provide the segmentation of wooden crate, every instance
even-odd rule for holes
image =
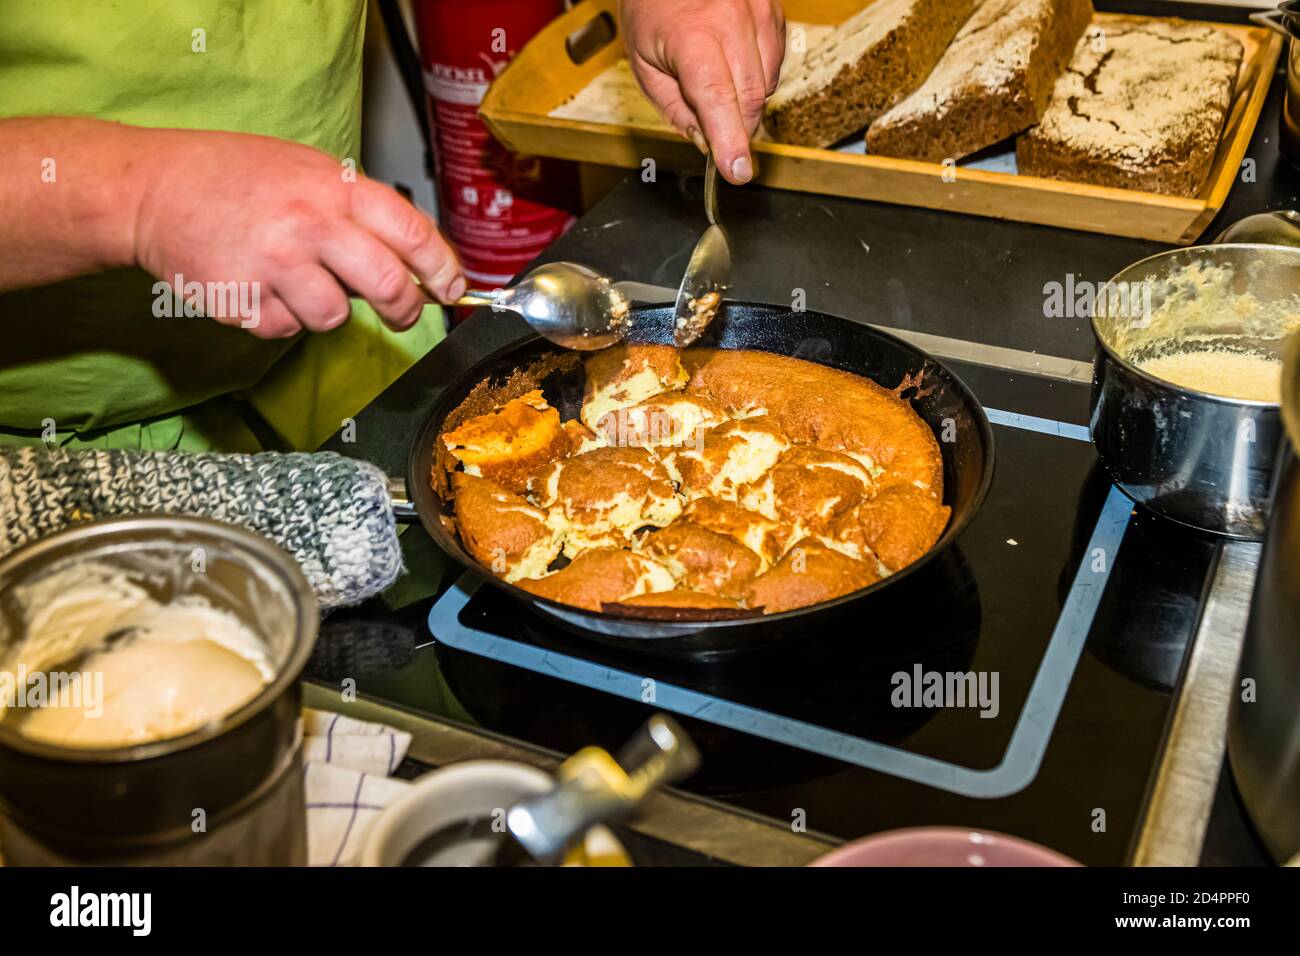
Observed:
[[[755,141],[758,183],[771,187],[918,206],[1180,244],[1193,243],[1218,212],[1236,180],[1281,51],[1282,37],[1262,27],[1207,23],[1239,38],[1245,54],[1228,117],[1208,182],[1194,199],[1140,191],[1080,184],[958,166],[954,172],[934,163]],[[581,36],[600,18],[613,25],[617,0],[584,0],[534,37],[490,87],[479,112],[494,135],[509,148],[522,153],[628,168],[639,168],[648,157],[671,169],[699,169],[703,163],[697,150],[675,133],[662,126],[623,126],[554,118],[548,113],[583,88],[624,54],[617,37],[579,64],[569,52],[568,38]],[[784,0],[788,20],[834,25],[861,8],[862,0]],[[1093,22],[1103,25],[1117,17],[1098,13]]]

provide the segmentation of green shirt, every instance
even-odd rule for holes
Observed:
[[[440,334],[441,321],[427,314],[413,333],[390,334],[367,307],[354,308],[353,320],[332,334],[268,342],[202,317],[155,317],[155,278],[139,270],[121,270],[0,295],[0,442],[45,441],[165,448],[248,450],[257,445],[244,423],[249,405],[292,446],[315,447],[430,347]],[[359,162],[364,0],[44,0],[7,4],[0,20],[0,116],[63,115],[89,116],[143,126],[251,132],[297,141]],[[233,401],[230,393],[246,393],[247,402]]]

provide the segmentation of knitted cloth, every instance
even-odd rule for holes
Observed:
[[[194,454],[116,450],[46,450],[27,448],[0,449],[0,555],[71,525],[102,518],[150,513],[198,515],[236,524],[270,539],[297,560],[324,610],[357,603],[384,591],[403,570],[386,476],[373,465],[329,453]]]

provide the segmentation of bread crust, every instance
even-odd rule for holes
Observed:
[[[798,70],[786,79],[768,104],[765,120],[767,131],[779,142],[812,147],[826,147],[863,128],[918,86],[934,66],[960,26],[973,10],[973,0],[877,0],[840,25],[806,55]]]
[[[1055,83],[1072,56],[1076,44],[1090,22],[1093,12],[1090,0],[985,0],[959,31],[925,82],[912,94],[873,122],[866,135],[869,153],[931,161],[958,160],[1016,134],[1037,122],[1047,105]]]
[[[1208,179],[1231,101],[1243,52],[1240,41],[1210,26],[1178,20],[1132,19],[1105,23],[1103,43],[1086,36],[1078,42],[1070,65],[1058,80],[1040,123],[1018,137],[1016,151],[1020,174],[1189,197],[1197,195]]]

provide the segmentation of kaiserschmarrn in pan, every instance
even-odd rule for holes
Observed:
[[[450,488],[457,529],[468,553],[491,572],[541,597],[593,611],[640,616],[679,614],[734,616],[774,613],[826,601],[859,590],[919,559],[948,526],[940,449],[930,428],[899,395],[863,377],[767,352],[627,344],[599,351],[586,360],[585,388],[578,416],[564,422],[536,383],[513,388],[483,415],[481,403],[455,416],[458,426],[443,433],[433,480],[435,489]]]

